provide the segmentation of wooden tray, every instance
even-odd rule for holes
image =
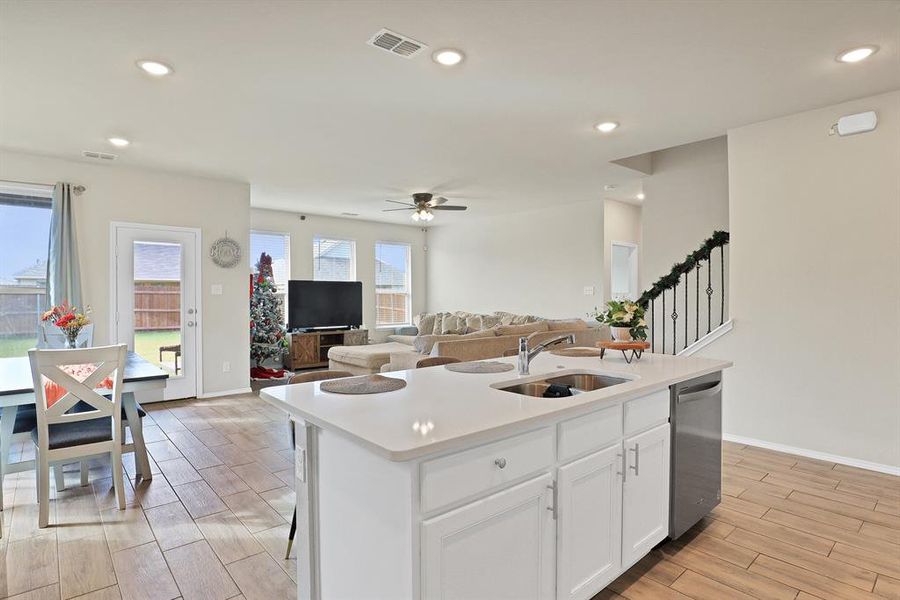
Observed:
[[[650,348],[650,343],[645,341],[603,341],[595,343],[600,350],[600,356],[601,360],[604,358],[606,350],[617,350],[621,351],[625,359],[626,363],[630,364],[635,359],[640,359],[644,351]]]

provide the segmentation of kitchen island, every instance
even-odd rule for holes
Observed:
[[[544,352],[533,359],[529,375],[520,378],[515,370],[489,374],[458,373],[436,367],[387,374],[407,381],[403,390],[371,395],[342,395],[321,391],[319,382],[263,389],[260,397],[287,411],[296,422],[298,597],[303,598],[352,599],[366,598],[403,599],[434,598],[589,599],[643,556],[668,535],[670,459],[670,385],[727,369],[731,363],[709,359],[648,354],[629,365],[620,358],[571,358]],[[583,374],[589,379],[616,383],[558,398],[523,396],[521,384]]]

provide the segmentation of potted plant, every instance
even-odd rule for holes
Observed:
[[[626,301],[609,300],[606,305],[606,309],[601,311],[595,308],[593,316],[597,321],[608,325],[615,341],[647,340],[647,331],[644,308],[633,302],[625,300]]]
[[[84,313],[79,313],[77,308],[64,302],[63,304],[54,306],[43,314],[41,318],[42,321],[52,323],[62,331],[66,339],[66,348],[72,349],[76,348],[76,341],[80,332],[84,326],[91,322],[87,315],[90,311],[89,307]]]

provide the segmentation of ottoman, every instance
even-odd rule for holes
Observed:
[[[392,352],[409,351],[410,346],[395,342],[355,346],[338,346],[332,347],[328,350],[329,370],[338,370],[347,371],[357,375],[371,374],[380,372],[381,367],[390,362]]]

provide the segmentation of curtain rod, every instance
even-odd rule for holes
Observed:
[[[28,185],[35,185],[51,187],[55,187],[55,185],[42,182],[33,182],[10,180],[0,180],[1,181],[6,181],[10,183],[14,183]],[[71,188],[76,194],[80,194],[86,191],[86,187],[82,185],[76,185]]]

